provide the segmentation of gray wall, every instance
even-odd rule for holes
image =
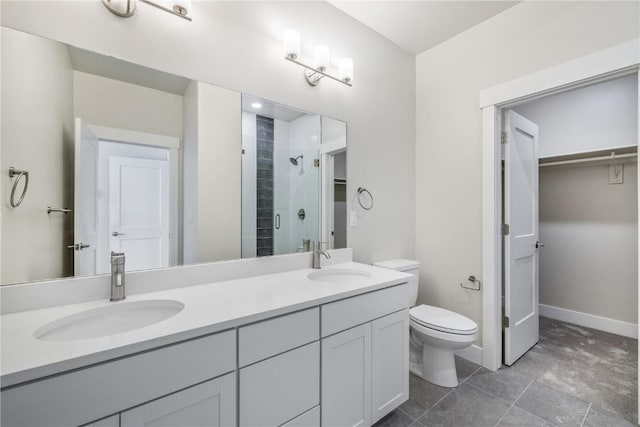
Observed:
[[[540,238],[546,245],[540,252],[540,303],[552,306],[637,324],[638,245],[637,206],[637,167],[635,162],[624,164],[624,184],[609,185],[609,168],[606,164],[594,165],[553,166],[540,168]]]
[[[435,304],[467,315],[482,326],[481,293],[461,289],[459,285],[472,273],[481,278],[482,256],[482,155],[481,111],[479,107],[479,93],[483,89],[632,40],[640,35],[638,2],[523,2],[417,56],[416,61],[416,219],[416,254],[422,264],[420,281],[419,302]]]
[[[17,283],[65,276],[73,273],[73,251],[66,249],[66,245],[72,244],[73,220],[72,215],[46,214],[47,206],[73,208],[73,72],[67,49],[62,45],[3,28],[2,33],[2,129],[1,133],[2,221],[2,268],[0,282],[5,283]],[[9,200],[13,179],[8,178],[8,170],[10,166],[30,171],[28,192],[22,204],[16,208],[10,208]],[[20,192],[25,178],[18,187]],[[34,157],[36,150],[40,155]]]
[[[606,162],[545,167],[540,167],[540,239],[546,244],[539,257],[540,285],[540,303],[556,307],[633,323],[637,322],[638,245],[637,208],[637,170],[635,162],[624,164],[624,184],[609,185],[609,167]],[[539,157],[578,153],[637,144],[637,74],[613,80],[547,97],[516,107],[516,111],[539,126]]]
[[[538,156],[542,158],[637,145],[638,125],[638,78],[636,73],[627,76],[550,96],[514,108],[515,111],[539,125],[539,139]]]
[[[365,186],[373,192],[377,202],[374,210],[359,219],[358,227],[348,229],[349,246],[353,247],[356,260],[366,262],[395,257],[413,257],[415,236],[415,109],[415,58],[327,2],[193,2],[193,22],[184,21],[139,1],[137,15],[130,19],[119,18],[109,13],[100,2],[56,1],[1,1],[2,24],[154,68],[250,94],[348,122],[348,202],[358,186]],[[352,89],[328,79],[313,89],[304,81],[302,68],[282,59],[282,35],[287,27],[301,30],[304,54],[309,56],[315,43],[325,43],[331,47],[333,57],[352,56],[355,64],[355,79]]]

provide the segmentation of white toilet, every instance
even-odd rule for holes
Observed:
[[[454,350],[466,348],[473,344],[477,337],[477,324],[466,317],[451,311],[428,305],[414,306],[417,300],[419,276],[419,262],[405,259],[394,259],[375,263],[374,266],[402,271],[409,274],[413,274],[414,278],[410,281],[411,289],[410,302],[410,331],[411,351],[410,370],[416,375],[434,384],[445,387],[454,387],[458,385],[454,356]]]

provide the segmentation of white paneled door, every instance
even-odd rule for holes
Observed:
[[[165,267],[169,266],[169,161],[114,156],[109,159],[109,197],[110,247],[112,251],[125,253],[128,271]]]
[[[98,139],[88,126],[79,118],[75,118],[75,163],[74,186],[74,245],[69,249],[74,251],[74,276],[87,276],[96,274],[98,254],[98,174],[98,160],[99,148]]]
[[[505,111],[505,135],[504,153],[505,157],[504,194],[504,221],[508,226],[508,230],[504,229],[504,293],[505,297],[504,348],[504,364],[511,365],[539,341],[539,331],[538,250],[538,159],[537,155],[538,135],[538,126],[512,111]]]

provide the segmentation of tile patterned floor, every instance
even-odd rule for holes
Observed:
[[[512,366],[492,372],[461,358],[455,358],[460,385],[454,389],[435,386],[413,375],[410,379],[410,400],[378,422],[374,427],[469,426],[477,427],[510,426],[561,426],[596,427],[637,426],[637,379],[638,341],[542,317],[540,317],[540,342]]]

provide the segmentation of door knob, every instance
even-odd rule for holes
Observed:
[[[544,247],[544,243],[542,242],[537,241],[535,247],[537,248]]]
[[[124,233],[120,233],[116,231],[114,231],[112,232],[112,236],[114,236],[115,237],[124,235]]]
[[[90,247],[90,244],[78,243],[75,244],[66,246],[69,249],[73,249],[77,251],[79,251]]]

